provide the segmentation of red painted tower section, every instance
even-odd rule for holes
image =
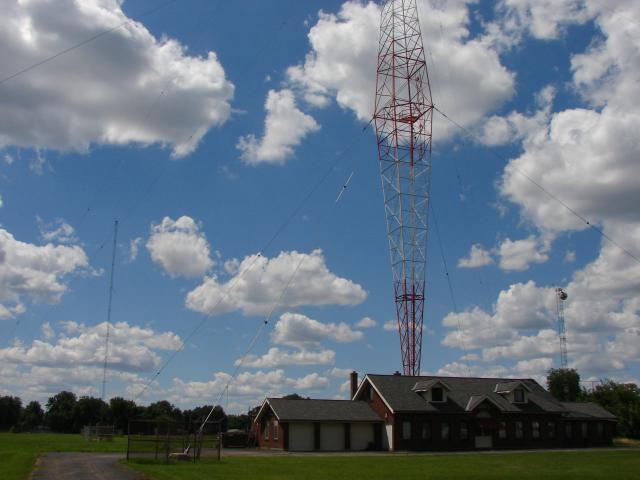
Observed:
[[[433,104],[417,11],[416,0],[386,0],[382,8],[377,70],[377,79],[374,117],[390,250],[391,264],[403,369],[404,375],[419,375],[421,362],[423,318],[426,284],[426,256],[431,167],[431,151]]]

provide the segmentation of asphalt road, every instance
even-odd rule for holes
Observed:
[[[123,458],[121,454],[87,453],[45,453],[40,456],[29,479],[38,480],[145,480],[144,476],[119,464],[119,460]]]

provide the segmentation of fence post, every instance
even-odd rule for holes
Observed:
[[[159,435],[159,425],[157,421],[155,424],[155,460],[159,459],[158,458]]]
[[[132,421],[128,420],[127,431],[127,449],[126,460],[129,461],[130,457],[130,427],[131,422]]]
[[[170,433],[171,429],[171,425],[168,421],[167,426],[167,431],[165,445],[166,450],[165,453],[165,463],[169,463],[170,443],[170,438],[171,440]]]

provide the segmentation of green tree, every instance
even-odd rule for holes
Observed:
[[[127,432],[128,424],[129,420],[134,418],[139,414],[139,409],[134,401],[128,400],[121,397],[115,397],[110,400],[109,404],[108,421],[115,426],[116,430],[120,430],[123,432]]]
[[[26,431],[31,431],[37,427],[42,426],[44,418],[44,413],[42,407],[38,401],[31,401],[24,409],[22,412],[20,424],[21,430]]]
[[[77,401],[74,393],[66,391],[62,391],[54,396],[49,398],[46,405],[45,423],[54,431],[65,433],[72,433],[74,430],[74,408]]]
[[[635,438],[640,438],[640,390],[636,384],[624,384],[615,382],[607,379],[602,381],[601,385],[597,386],[593,391],[587,394],[587,400],[597,403],[618,417],[618,424],[617,428],[620,435]]]
[[[578,400],[581,396],[580,377],[576,369],[565,369],[561,368],[559,369],[550,369],[547,374],[547,387],[550,393],[558,400],[572,402]]]
[[[158,420],[182,421],[182,411],[166,400],[162,400],[151,404],[145,408],[143,415],[145,419]]]
[[[0,399],[0,430],[7,430],[18,425],[20,419],[22,408],[22,402],[19,397],[7,396],[2,396]]]
[[[200,426],[202,422],[206,419],[211,411],[211,416],[209,417],[208,422],[214,422],[219,421],[223,432],[227,430],[227,416],[222,407],[218,405],[212,408],[211,404],[197,407],[192,410],[187,410],[183,412],[185,422],[196,426],[196,428]]]
[[[92,397],[80,397],[75,404],[73,408],[73,413],[74,431],[80,431],[84,426],[91,425],[97,425],[102,423],[107,420],[108,406],[103,400]]]

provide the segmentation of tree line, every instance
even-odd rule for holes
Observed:
[[[632,438],[640,438],[640,390],[636,384],[630,383],[618,383],[609,379],[602,380],[591,390],[581,387],[579,373],[574,369],[549,369],[547,377],[547,386],[550,393],[560,401],[575,402],[592,402],[600,405],[617,417],[617,435]]]
[[[129,419],[173,421],[187,425],[200,424],[212,409],[212,405],[204,405],[192,409],[182,410],[165,400],[158,401],[146,406],[138,405],[133,401],[118,397],[111,398],[108,403],[98,398],[87,396],[77,397],[73,392],[63,391],[49,398],[44,408],[36,401],[31,401],[24,407],[21,398],[14,396],[0,396],[0,430],[20,432],[29,432],[44,429],[62,433],[78,433],[86,425],[114,425],[116,430],[126,433]],[[209,421],[220,421],[222,432],[232,428],[246,430],[250,424],[250,415],[227,415],[222,407],[218,405],[214,408]]]

